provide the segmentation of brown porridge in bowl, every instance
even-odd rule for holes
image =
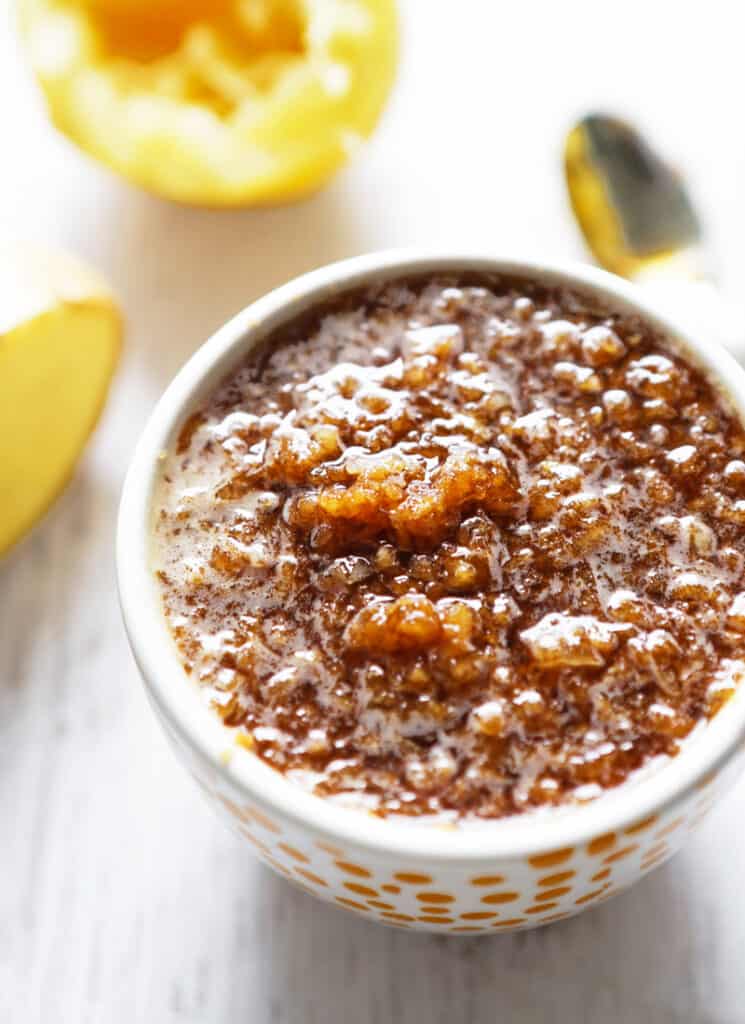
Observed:
[[[386,813],[495,818],[542,806],[593,798],[659,756],[675,756],[688,733],[727,701],[745,664],[745,431],[701,372],[639,318],[604,310],[579,293],[527,281],[480,275],[404,279],[347,295],[279,330],[246,358],[185,424],[167,457],[156,500],[156,564],[165,612],[185,668],[244,746],[315,793]]]

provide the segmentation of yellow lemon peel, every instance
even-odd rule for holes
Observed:
[[[66,254],[41,250],[26,244],[0,239],[0,555],[31,528],[66,484],[104,404],[120,347],[122,324],[118,309],[106,285],[96,273]]]

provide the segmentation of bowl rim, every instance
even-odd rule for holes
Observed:
[[[689,739],[678,756],[586,804],[561,806],[501,819],[446,827],[419,819],[384,818],[313,795],[238,745],[183,670],[162,611],[150,560],[153,492],[164,453],[190,408],[210,391],[257,341],[304,310],[348,290],[397,276],[474,271],[521,277],[571,287],[594,298],[610,309],[637,314],[666,336],[706,373],[735,414],[745,419],[745,371],[718,343],[692,337],[652,305],[629,282],[589,265],[506,258],[484,252],[419,249],[392,249],[354,257],[305,273],[263,296],[232,318],[192,355],[159,399],[139,439],[123,486],[116,535],[116,565],[120,605],[130,645],[150,698],[177,736],[212,768],[213,777],[234,788],[271,816],[272,812],[329,841],[422,862],[470,862],[522,858],[584,843],[594,836],[621,830],[667,808],[720,770],[745,738],[745,685],[740,685],[726,705]]]

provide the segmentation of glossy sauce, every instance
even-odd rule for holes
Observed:
[[[388,814],[498,817],[545,805],[592,799],[657,757],[675,755],[683,739],[728,698],[745,668],[745,433],[703,376],[639,319],[600,311],[580,295],[527,282],[485,278],[400,281],[357,294],[283,329],[248,358],[186,423],[166,461],[156,507],[155,558],[167,618],[185,665],[223,720],[265,761],[321,795]]]

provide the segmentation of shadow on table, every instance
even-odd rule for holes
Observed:
[[[621,897],[597,909],[551,927],[507,935],[473,938],[439,937],[392,930],[359,919],[293,889],[267,873],[263,899],[271,905],[273,957],[266,959],[272,977],[266,978],[266,996],[285,1010],[284,1019],[312,1024],[366,1024],[411,1021],[424,1024],[467,1024],[497,1020],[521,1022],[563,1021],[622,1024],[641,1021],[706,1020],[706,1009],[690,1006],[691,1017],[675,1016],[675,992],[691,973],[690,925],[684,887],[674,865],[665,867]],[[236,992],[236,1020],[251,1021],[251,994]]]
[[[95,472],[91,464],[83,463],[63,492],[33,529],[0,561],[0,673],[0,686],[10,689],[21,686],[32,669],[40,638],[46,638],[60,658],[73,642],[84,646],[80,656],[91,657],[108,638],[105,632],[112,622],[108,613],[116,602],[112,546],[113,518],[119,491],[111,480]]]
[[[223,322],[261,294],[303,272],[369,248],[355,211],[359,203],[340,184],[329,188],[306,201],[284,207],[249,210],[209,210],[179,207],[136,192],[123,192],[107,210],[98,229],[100,258],[122,300],[130,329],[127,343],[145,358],[158,383],[165,384],[179,366]]]

